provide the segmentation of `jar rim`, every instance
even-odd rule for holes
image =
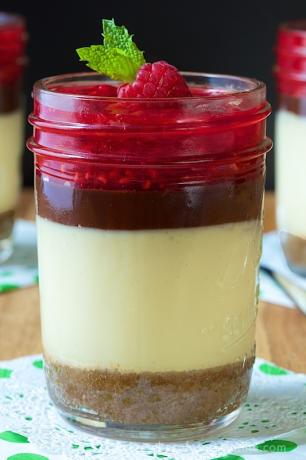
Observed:
[[[202,84],[197,84],[200,88],[206,79],[207,89],[221,89],[216,86],[210,86],[211,83],[223,82],[227,81],[228,84],[237,85],[240,83],[241,87],[240,89],[235,90],[229,86],[222,91],[208,94],[195,95],[188,97],[152,98],[123,98],[126,102],[131,101],[157,103],[163,102],[164,103],[178,101],[192,101],[199,102],[220,101],[235,97],[240,98],[245,96],[249,96],[262,93],[262,97],[265,98],[266,88],[265,83],[256,79],[247,77],[224,74],[203,73],[199,72],[182,71],[181,74],[185,77],[191,79],[203,79]],[[65,98],[72,98],[80,100],[97,101],[118,101],[118,97],[113,97],[97,95],[80,94],[57,91],[49,87],[56,84],[80,81],[88,81],[104,83],[114,83],[114,80],[109,79],[103,75],[96,72],[75,72],[46,77],[37,81],[34,85],[34,93],[38,92],[47,95],[59,95]]]
[[[299,19],[287,21],[279,25],[279,30],[285,32],[289,34],[293,34],[306,36],[306,18],[304,19]]]
[[[0,31],[1,31],[9,27],[21,27],[25,25],[25,21],[23,17],[23,16],[20,15],[15,13],[5,12],[0,11]]]

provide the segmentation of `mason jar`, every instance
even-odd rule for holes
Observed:
[[[39,81],[34,88],[34,110],[30,118],[35,130],[28,144],[35,155],[36,199],[42,332],[48,387],[51,398],[61,413],[73,422],[109,437],[139,440],[176,440],[197,438],[225,426],[235,419],[247,395],[255,351],[254,333],[258,298],[257,274],[261,248],[265,156],[271,145],[265,130],[270,107],[266,101],[265,84],[252,79],[191,73],[184,74],[194,97],[161,99],[123,99],[99,96],[99,86],[106,82],[105,78],[93,73],[56,76]]]
[[[277,223],[280,234],[281,243],[288,263],[292,270],[302,275],[306,276],[306,211],[305,207],[306,199],[306,72],[306,20],[291,22],[281,25],[278,32],[276,51],[276,79],[279,103],[276,115],[276,186],[277,208]]]
[[[12,254],[12,232],[16,207],[18,202],[21,180],[21,154],[23,149],[24,137],[24,114],[22,96],[22,80],[25,61],[25,45],[26,39],[25,24],[23,18],[16,15],[0,12],[0,262],[5,260]]]

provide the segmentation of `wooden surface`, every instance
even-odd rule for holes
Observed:
[[[279,365],[297,371],[306,372],[306,318],[296,310],[269,304],[262,302],[259,307],[259,311],[257,323],[257,355],[274,362]],[[36,287],[22,289],[0,295],[0,359],[9,359],[28,354],[41,352],[41,345],[39,321],[39,304],[38,291]],[[18,214],[20,218],[34,219],[34,210],[32,189],[23,192]],[[274,198],[272,194],[267,194],[265,208],[265,232],[275,228],[274,204]]]

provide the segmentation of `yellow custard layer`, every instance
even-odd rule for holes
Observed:
[[[261,228],[259,221],[251,221],[204,227],[172,230],[109,231],[75,227],[59,224],[37,217],[42,327],[44,348],[49,357],[60,363],[83,368],[102,369],[117,369],[121,371],[175,371],[201,369],[233,363],[253,354],[256,307],[257,270],[260,254]]]

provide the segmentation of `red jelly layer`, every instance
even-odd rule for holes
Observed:
[[[26,40],[26,30],[24,21],[20,16],[4,13],[0,13],[0,84],[7,84],[19,78],[23,70],[24,64],[24,59]]]
[[[299,97],[306,96],[306,20],[298,20],[289,22],[280,26],[277,37],[276,50],[276,66],[275,70],[276,74],[276,79],[279,93]]]
[[[34,111],[29,120],[35,127],[34,135],[28,145],[36,154],[37,174],[78,188],[114,190],[160,190],[220,181],[242,181],[261,174],[264,166],[264,154],[272,145],[265,135],[265,120],[271,110],[262,93],[254,94],[235,91],[230,86],[225,90],[204,85],[191,86],[193,97],[186,98],[129,100],[101,96],[102,84],[79,82],[73,84],[49,84],[47,89],[35,88]]]

